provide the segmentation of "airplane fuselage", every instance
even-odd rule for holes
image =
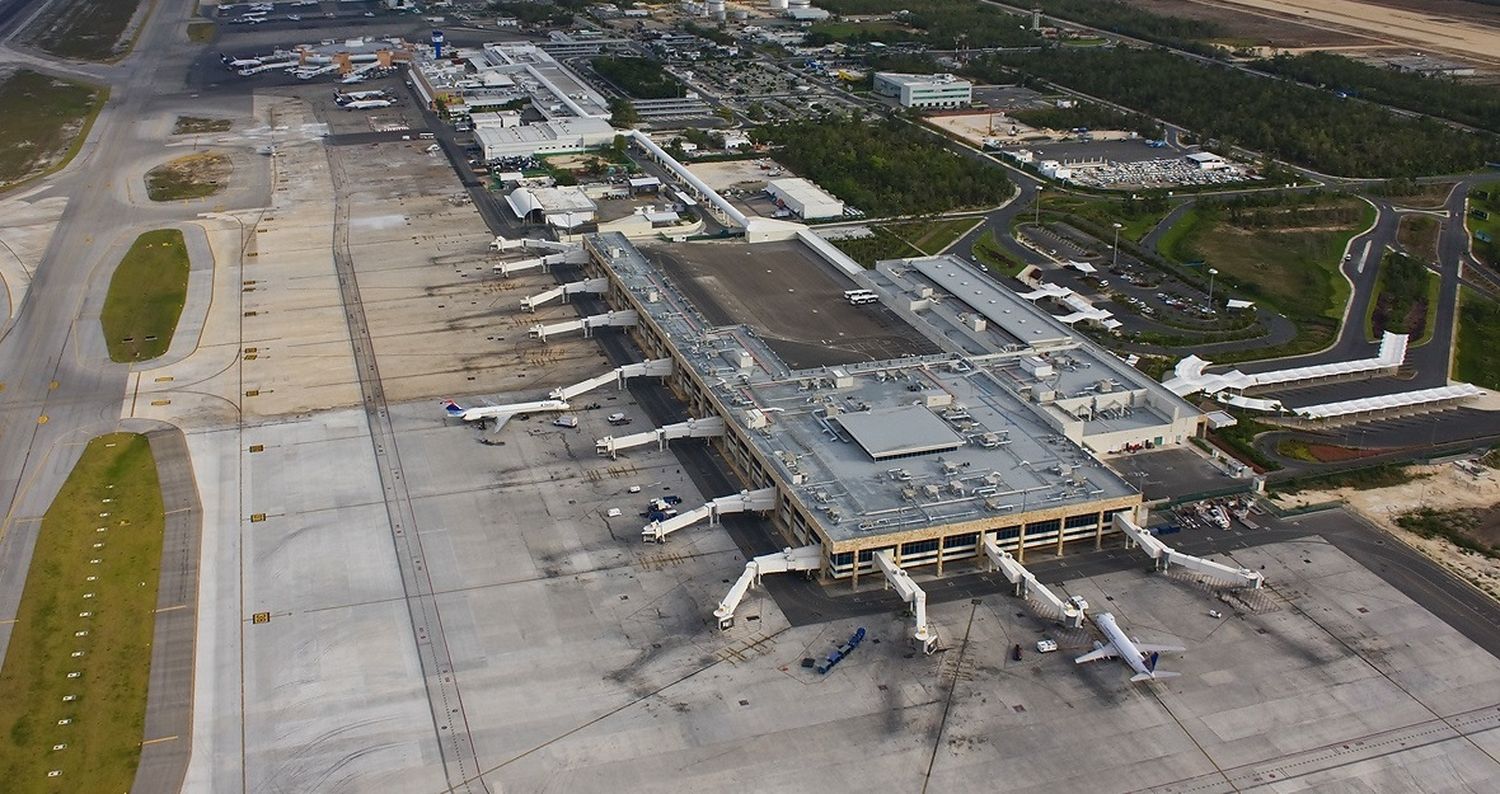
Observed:
[[[1109,612],[1095,614],[1092,619],[1095,624],[1105,636],[1108,642],[1113,645],[1120,658],[1137,674],[1152,675],[1153,671],[1148,668],[1145,662],[1146,656],[1123,631]]]

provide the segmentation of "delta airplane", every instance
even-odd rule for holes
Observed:
[[[1095,642],[1095,650],[1075,659],[1076,665],[1111,658],[1121,658],[1136,674],[1129,680],[1136,682],[1180,676],[1177,672],[1157,671],[1156,666],[1160,652],[1181,652],[1186,649],[1179,646],[1159,645],[1138,643],[1127,636],[1108,612],[1095,614],[1091,619],[1108,640],[1108,644]]]
[[[475,422],[492,421],[491,432],[498,432],[513,417],[531,413],[549,411],[566,411],[571,407],[567,401],[553,399],[504,405],[489,405],[466,408],[458,404],[453,399],[446,399],[442,403],[447,416],[461,419],[466,422]]]

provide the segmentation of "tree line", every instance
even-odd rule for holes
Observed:
[[[1339,55],[1318,52],[1295,56],[1285,55],[1259,60],[1251,64],[1257,69],[1368,100],[1500,132],[1500,92],[1495,86],[1464,83],[1449,77],[1405,73],[1361,62]]]
[[[939,144],[931,135],[893,118],[871,123],[855,116],[814,121],[800,120],[756,128],[751,137],[774,146],[776,160],[853,206],[873,216],[928,214],[964,207],[994,206],[1009,196],[1013,186],[1000,168],[960,156]]]
[[[640,99],[678,98],[685,95],[685,89],[681,83],[665,72],[661,64],[650,59],[637,57],[617,57],[602,56],[591,59],[593,70],[631,96]]]
[[[1253,149],[1320,172],[1343,176],[1396,177],[1468,172],[1500,158],[1500,136],[1462,132],[1432,120],[1401,117],[1375,106],[1344,101],[1330,93],[1292,82],[1271,80],[1226,67],[1184,59],[1165,51],[1128,48],[1053,49],[993,55],[970,63],[965,72],[985,81],[1004,82],[1012,69],[1112,101],[1182,126],[1222,145]]]

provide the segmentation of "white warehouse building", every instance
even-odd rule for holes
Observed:
[[[951,74],[922,75],[899,73],[875,73],[873,80],[873,89],[879,95],[897,98],[902,107],[963,107],[972,102],[972,84]]]
[[[769,195],[799,217],[806,220],[811,220],[841,217],[844,211],[844,203],[805,178],[792,178],[769,180],[766,191]]]

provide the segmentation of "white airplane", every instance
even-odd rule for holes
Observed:
[[[383,108],[391,106],[393,102],[389,100],[379,99],[374,100],[358,100],[347,103],[342,106],[347,111]]]
[[[353,101],[372,99],[384,99],[388,97],[384,90],[364,90],[360,91],[341,92],[335,91],[335,99],[336,103],[342,104]]]
[[[444,400],[442,404],[447,416],[461,419],[465,422],[492,421],[491,432],[498,433],[511,418],[531,413],[549,411],[567,411],[571,407],[567,401],[551,399],[505,405],[489,405],[466,408],[460,405],[450,398]]]
[[[354,84],[362,82],[366,79],[363,75],[356,73],[352,73],[340,79],[340,83],[345,84]]]
[[[1156,666],[1160,652],[1183,652],[1185,648],[1177,646],[1138,643],[1127,636],[1115,621],[1112,614],[1106,612],[1094,615],[1091,619],[1108,640],[1108,644],[1095,642],[1095,650],[1075,659],[1076,665],[1111,658],[1121,658],[1136,674],[1129,680],[1136,682],[1180,676],[1177,672],[1157,671]]]
[[[263,61],[257,58],[242,58],[227,56],[221,52],[221,62],[229,67],[236,68],[243,68],[261,66]]]

